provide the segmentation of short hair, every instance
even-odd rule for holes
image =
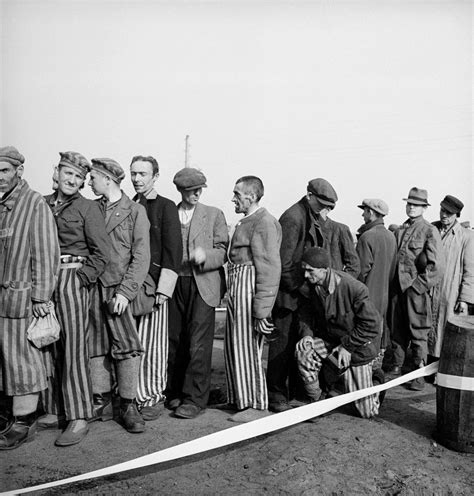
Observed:
[[[139,155],[133,157],[130,166],[133,165],[134,162],[141,161],[149,162],[152,166],[153,175],[157,175],[159,172],[159,165],[157,161],[154,157],[150,156],[143,156]]]
[[[257,199],[257,203],[263,197],[264,193],[264,187],[263,183],[260,178],[256,176],[248,175],[249,176],[244,176],[240,178],[236,181],[236,184],[241,183],[245,183],[246,187],[250,189],[252,193],[254,193]]]

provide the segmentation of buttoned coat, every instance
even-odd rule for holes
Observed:
[[[428,354],[439,358],[440,354],[446,322],[454,313],[454,309],[457,303],[462,301],[474,305],[474,233],[457,223],[443,236],[442,241],[446,256],[446,268],[444,276],[433,289],[432,302],[432,327],[428,339]],[[441,229],[440,221],[432,223],[437,229]]]
[[[150,227],[145,208],[141,205],[130,200],[128,196],[122,192],[122,196],[106,224],[106,231],[110,238],[110,260],[99,279],[104,287],[110,287],[117,286],[116,292],[124,296],[130,301],[135,298],[147,275],[150,262],[150,248],[149,235]],[[97,200],[102,209],[103,206],[101,200]]]
[[[428,291],[436,284],[440,281],[443,276],[445,268],[445,257],[441,239],[437,228],[420,216],[413,220],[406,221],[395,233],[397,244],[397,272],[399,285],[402,292],[405,292],[411,286],[417,294],[422,294]]]
[[[279,284],[281,273],[280,246],[281,240],[281,227],[277,220],[264,208],[260,207],[257,211],[241,219],[236,226],[231,242],[229,253],[229,261],[235,264],[252,263],[255,267],[255,291],[252,306],[252,316],[260,319],[269,317],[275,301]]]
[[[194,278],[201,298],[210,306],[214,307],[218,306],[225,291],[225,279],[222,268],[227,259],[227,250],[229,242],[229,238],[227,224],[223,212],[217,208],[205,205],[201,203],[197,203],[191,221],[188,240],[188,250],[190,252],[198,247],[204,249],[206,256],[205,264],[199,265],[191,264]]]
[[[378,219],[368,224],[365,224],[359,228],[359,236],[356,249],[360,260],[360,273],[357,279],[368,287],[370,298],[373,303],[382,317],[386,315],[389,299],[389,288],[395,272],[396,254],[396,242],[393,233],[386,229],[382,219]]]
[[[59,260],[60,252],[55,221],[47,204],[41,195],[31,189],[25,181],[21,180],[17,186],[7,198],[0,202],[0,317],[16,319],[25,319],[32,316],[32,302],[46,302],[51,300],[57,281],[59,270]]]

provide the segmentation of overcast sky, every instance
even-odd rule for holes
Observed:
[[[201,201],[223,208],[229,223],[237,221],[230,200],[235,179],[248,173],[262,177],[266,188],[263,204],[277,217],[304,194],[309,178],[324,177],[332,183],[340,198],[331,217],[349,225],[353,232],[363,223],[357,204],[365,197],[385,198],[391,210],[386,223],[400,223],[406,218],[404,199],[412,185],[427,188],[432,206],[425,216],[430,220],[438,219],[439,203],[446,193],[460,197],[466,205],[461,220],[473,220],[472,126],[472,2],[460,0],[420,1],[394,0],[285,2],[123,1],[47,1],[1,0],[1,105],[0,142],[15,145],[27,158],[25,176],[31,186],[44,194],[50,193],[52,166],[58,162],[59,151],[76,150],[88,157],[112,157],[127,169],[134,154],[154,155],[162,166],[157,190],[176,201],[180,198],[171,180],[184,163],[185,135],[190,135],[191,165],[202,169],[209,181]],[[125,192],[133,194],[128,175],[123,184]],[[85,196],[94,197],[87,186]]]

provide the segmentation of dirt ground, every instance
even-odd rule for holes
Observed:
[[[40,494],[79,494],[110,495],[114,494],[175,495],[317,495],[321,494],[340,495],[472,495],[474,485],[474,456],[449,450],[436,443],[431,436],[436,424],[436,395],[434,386],[428,384],[423,392],[410,392],[402,386],[389,390],[379,416],[376,420],[363,420],[351,415],[348,409],[340,409],[326,416],[237,444],[167,463],[52,489]],[[0,453],[0,488],[4,491],[31,486],[76,475],[126,461],[236,425],[228,421],[229,412],[209,408],[204,414],[193,420],[175,419],[166,409],[158,420],[147,423],[146,433],[138,435],[129,434],[115,422],[91,423],[89,435],[78,445],[67,448],[56,448],[53,443],[59,431],[40,431],[34,440],[15,450]],[[213,363],[213,388],[224,388],[224,374],[222,340],[215,340]]]

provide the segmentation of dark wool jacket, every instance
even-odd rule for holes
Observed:
[[[360,273],[357,279],[368,287],[370,298],[381,315],[385,316],[388,307],[390,283],[395,273],[396,263],[396,241],[393,233],[387,230],[384,225],[383,219],[380,218],[368,224],[362,225],[358,231],[358,241],[356,249],[360,260]]]
[[[381,334],[381,318],[375,307],[369,298],[368,290],[366,286],[344,272],[328,269],[328,290],[320,286],[311,286],[310,298],[304,301],[298,310],[300,315],[300,337],[308,335],[318,337],[324,340],[330,349],[334,348],[340,344],[351,353],[351,365],[363,365],[373,360],[379,354]]]
[[[169,297],[172,296],[180,267],[182,259],[183,249],[181,235],[181,227],[179,219],[177,206],[170,200],[157,194],[155,198],[146,198],[142,195],[135,196],[134,200],[139,199],[139,203],[143,205],[146,209],[150,225],[150,244],[151,260],[149,269],[149,273],[157,285],[157,291]]]
[[[344,224],[336,222],[328,217],[325,221],[319,217],[319,224],[323,233],[324,241],[323,247],[330,253],[331,261],[331,268],[344,271],[356,278],[359,274],[360,270],[359,259],[355,249],[354,242],[352,235],[348,226]]]
[[[280,253],[282,271],[279,290],[276,303],[276,306],[293,310],[297,309],[299,296],[298,289],[304,282],[304,277],[301,265],[301,261],[304,250],[310,247],[318,246],[322,247],[324,242],[322,233],[316,219],[312,213],[305,196],[299,201],[283,213],[279,220],[282,230],[282,239]]]

